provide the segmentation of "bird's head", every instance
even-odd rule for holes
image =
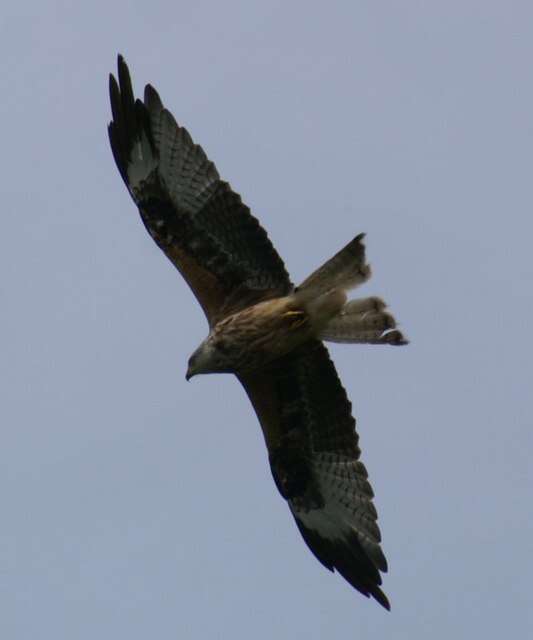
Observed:
[[[230,357],[223,341],[210,334],[198,347],[189,358],[186,376],[187,381],[194,376],[199,374],[214,373],[233,372],[234,368]]]

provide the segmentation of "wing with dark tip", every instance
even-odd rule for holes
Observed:
[[[165,109],[155,89],[147,84],[143,101],[134,98],[129,72],[123,57],[118,57],[118,81],[110,74],[110,95],[113,120],[109,125],[109,137],[116,164],[151,236],[183,275],[201,304],[211,324],[224,315],[264,299],[287,294],[292,288],[283,263],[258,221],[228,184],[220,179],[217,170],[199,145],[194,144],[187,130],[178,125],[170,112]]]
[[[371,596],[389,610],[390,604],[381,589],[381,572],[387,572],[387,563],[380,546],[380,532],[376,523],[377,515],[372,499],[373,494],[364,465],[359,461],[360,453],[351,406],[326,348],[321,342],[311,342],[274,363],[267,369],[239,376],[260,420],[269,452],[269,458],[273,476],[279,491],[286,500],[305,541],[318,560],[331,571],[336,570],[354,587],[366,596]]]

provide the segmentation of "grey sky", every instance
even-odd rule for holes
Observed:
[[[421,639],[527,637],[532,628],[531,574],[533,569],[531,381],[532,377],[532,320],[533,4],[526,2],[236,2],[28,2],[4,11],[1,26],[3,229],[0,238],[1,359],[0,536],[0,636],[12,640],[31,638],[318,638]],[[260,429],[243,390],[229,375],[184,381],[187,357],[206,333],[206,322],[190,291],[145,232],[114,165],[107,141],[107,77],[121,51],[130,65],[137,94],[149,81],[263,223],[297,282],[356,234],[365,230],[374,276],[361,292],[382,294],[412,342],[407,348],[333,346],[331,350],[354,407],[365,461],[374,487],[390,570],[383,585],[393,604],[390,615],[321,567],[309,553],[272,481]]]

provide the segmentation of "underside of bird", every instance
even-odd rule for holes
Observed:
[[[186,378],[203,373],[237,373],[258,369],[287,354],[309,340],[323,340],[342,343],[357,343],[403,345],[407,343],[402,333],[396,329],[396,322],[392,315],[386,311],[386,304],[378,297],[369,297],[347,301],[347,292],[366,281],[372,272],[365,260],[364,234],[360,234],[313,273],[289,295],[262,301],[226,316],[219,320],[190,358]]]

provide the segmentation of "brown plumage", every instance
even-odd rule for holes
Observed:
[[[227,183],[221,180],[214,165],[164,107],[156,91],[147,84],[143,101],[134,98],[129,72],[124,60],[118,56],[118,82],[110,75],[110,93],[113,118],[109,126],[109,137],[117,166],[151,236],[183,275],[204,309],[211,331],[189,360],[187,378],[200,373],[231,372],[238,376],[256,411],[267,445],[273,477],[281,494],[287,501],[302,536],[319,561],[329,569],[338,571],[355,588],[389,608],[388,600],[380,588],[380,571],[387,571],[371,488],[360,454],[351,406],[322,340],[400,345],[407,343],[379,297],[347,301],[346,292],[369,279],[371,270],[365,260],[364,235],[360,234],[297,287],[293,287],[284,266],[262,227]]]

